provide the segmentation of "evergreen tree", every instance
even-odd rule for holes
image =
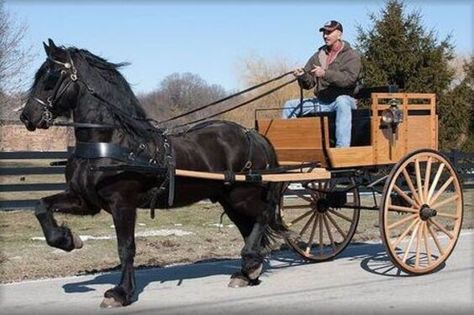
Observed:
[[[373,25],[368,30],[364,30],[362,26],[358,26],[358,34],[356,47],[361,51],[363,64],[363,84],[368,87],[392,84],[396,84],[405,92],[435,93],[437,98],[437,109],[440,116],[439,125],[439,142],[441,150],[456,148],[462,148],[464,143],[469,140],[469,126],[470,120],[472,129],[472,59],[470,71],[463,83],[453,87],[454,69],[450,67],[449,63],[454,57],[453,47],[450,36],[441,41],[436,38],[436,34],[433,30],[427,31],[423,26],[421,22],[422,15],[417,11],[406,14],[403,1],[397,0],[388,0],[385,6],[380,12],[379,16],[373,13],[369,14],[369,20]],[[467,80],[470,75],[471,84],[469,85]],[[468,66],[464,69],[468,72]]]

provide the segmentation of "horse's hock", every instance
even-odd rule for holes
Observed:
[[[63,151],[70,146],[74,146],[75,141],[72,132],[74,131],[70,128],[66,127],[51,126],[49,130],[39,130],[34,133],[29,132],[20,121],[17,122],[0,122],[0,135],[1,139],[0,146],[0,151]],[[28,142],[24,140],[28,138]]]

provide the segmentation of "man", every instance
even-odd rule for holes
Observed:
[[[342,40],[343,26],[337,21],[331,20],[318,30],[323,33],[323,38],[325,45],[319,48],[317,52],[310,58],[304,68],[299,68],[295,70],[293,74],[298,78],[298,82],[301,88],[306,89],[314,88],[315,97],[303,100],[302,107],[299,107],[300,103],[299,99],[291,100],[287,101],[284,106],[283,113],[283,118],[290,118],[317,112],[325,112],[336,111],[336,147],[346,147],[350,146],[351,138],[351,125],[352,115],[351,110],[356,108],[356,101],[352,96],[356,88],[361,70],[361,60],[359,55],[356,51],[352,49],[348,42]]]

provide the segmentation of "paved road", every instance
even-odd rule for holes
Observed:
[[[137,271],[138,301],[126,308],[107,310],[98,308],[103,292],[119,280],[119,273],[111,273],[0,285],[0,314],[151,314],[336,314],[474,314],[474,231],[463,231],[456,248],[443,269],[433,274],[415,277],[397,273],[392,267],[381,244],[353,245],[334,261],[317,264],[305,264],[291,252],[285,252],[272,256],[267,265],[267,271],[259,286],[240,289],[226,288],[229,275],[238,269],[239,263],[236,259],[148,270]]]

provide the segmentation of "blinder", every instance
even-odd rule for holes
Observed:
[[[43,100],[37,97],[32,97],[35,101],[42,105],[43,109],[42,118],[42,122],[46,123],[49,127],[54,119],[54,113],[57,109],[54,105],[61,97],[73,82],[77,81],[77,71],[71,57],[68,51],[68,57],[70,61],[65,63],[56,60],[49,56],[46,59],[65,68],[63,69],[55,71],[48,70],[48,74],[44,80],[44,89],[47,91],[52,91],[51,95],[47,97],[46,101]],[[66,84],[63,84],[68,77],[69,79]]]

